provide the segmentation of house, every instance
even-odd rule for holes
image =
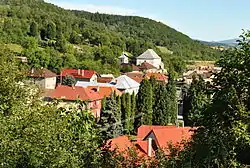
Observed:
[[[78,81],[95,82],[97,82],[97,74],[96,72],[92,70],[88,70],[74,69],[66,69],[62,70],[60,77],[61,76],[61,81],[62,83],[63,78],[67,76],[71,76],[75,78],[77,82]]]
[[[152,77],[154,77],[158,82],[167,83],[168,83],[168,76],[165,75],[161,73],[149,73],[151,72],[145,74],[145,78],[150,79]]]
[[[57,75],[49,70],[45,68],[40,68],[42,69],[31,69],[31,70],[27,76],[29,80],[26,82],[29,84],[34,84],[38,85],[41,89],[55,89],[56,85],[56,79]]]
[[[169,145],[177,146],[181,151],[184,147],[182,143],[190,140],[196,128],[186,127],[177,127],[173,125],[171,126],[155,126],[143,125],[138,128],[137,133],[137,137],[135,141],[130,140],[128,136],[120,136],[116,138],[112,139],[107,142],[111,145],[110,151],[115,149],[119,152],[124,152],[126,157],[128,149],[134,148],[135,150],[138,154],[138,156],[150,157],[154,157],[158,150],[160,149],[164,151],[166,155],[169,155]]]
[[[138,66],[141,72],[142,71],[147,73],[148,72],[158,72],[158,69],[156,67],[149,63],[145,61],[146,62],[144,62],[139,66]]]
[[[87,88],[74,86],[73,87],[69,86],[59,85],[55,90],[55,91],[51,93],[50,98],[55,99],[59,99],[63,101],[61,102],[59,102],[59,107],[66,107],[70,105],[74,105],[77,100],[88,102],[86,108],[92,111],[94,115],[96,118],[100,117],[101,107],[101,100],[104,98],[98,92]]]
[[[116,88],[113,86],[88,86],[87,88],[94,91],[99,93],[102,97],[109,97],[113,94],[115,94],[121,96],[122,94],[122,92],[121,92]]]
[[[119,90],[123,93],[127,93],[132,94],[134,92],[136,94],[138,93],[140,84],[134,80],[125,75],[122,75],[117,78],[116,78],[111,82],[109,83],[112,84]]]
[[[164,63],[163,65],[162,60],[160,56],[158,56],[156,52],[152,49],[149,49],[136,58],[136,64],[137,66],[141,66],[142,63],[146,62],[152,65],[153,66],[157,68],[155,69],[164,69]]]
[[[123,52],[121,56],[117,58],[119,59],[119,63],[120,65],[123,64],[128,64],[129,62],[129,60],[126,54]]]

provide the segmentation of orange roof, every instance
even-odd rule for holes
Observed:
[[[147,142],[141,142],[139,143],[135,142],[131,142],[131,141],[128,136],[124,135],[122,136],[121,136],[111,139],[107,141],[107,144],[110,144],[110,150],[115,150],[115,149],[120,153],[124,152],[124,155],[127,156],[128,149],[135,147],[135,149],[138,153],[138,156],[147,156]]]
[[[181,128],[183,127],[177,128],[177,127],[175,128],[171,127],[173,128],[157,129],[153,129],[151,132],[155,135],[156,141],[158,146],[162,148],[168,148],[169,143],[176,145],[180,144],[183,140],[189,140],[193,134],[192,128],[191,127],[187,127]]]
[[[144,125],[140,126],[137,130],[137,141],[142,140],[154,129],[161,129],[172,128],[176,128],[176,127],[175,125],[167,126],[155,126],[147,125]]]
[[[63,69],[61,73],[61,76],[65,77],[66,76],[73,76],[75,78],[84,79],[88,79],[92,78],[92,76],[96,74],[96,72],[92,70],[88,70],[72,69]]]
[[[93,90],[97,92],[103,97],[110,97],[111,94],[115,92],[117,95],[121,96],[122,94],[122,92],[118,90],[118,89],[113,86],[108,87],[110,86],[89,86],[86,88]]]
[[[67,86],[61,85],[60,84],[50,96],[51,98],[55,98],[67,100],[77,100],[79,99],[83,101],[91,101],[100,100],[104,97],[98,93],[91,90],[87,88],[74,86],[74,87]]]
[[[132,79],[139,83],[141,83],[144,78],[136,77],[132,77]]]
[[[165,75],[161,73],[147,73],[145,76],[145,78],[151,79],[149,78],[153,77],[158,81],[167,81],[168,80],[168,76]]]

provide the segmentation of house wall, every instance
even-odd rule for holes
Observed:
[[[49,78],[45,78],[45,89],[55,89],[56,85],[56,77],[53,77]]]
[[[118,89],[119,90],[123,93],[126,93],[133,94],[133,91],[136,95],[138,93],[139,89],[139,87],[135,87],[137,88],[132,88],[124,90]]]
[[[95,73],[90,79],[89,83],[90,82],[97,82],[97,75]]]
[[[43,78],[30,78],[27,82],[27,83],[32,84],[34,84],[41,88],[45,88],[45,79]]]
[[[119,58],[119,64],[125,63],[129,63],[129,59],[127,58]]]
[[[154,66],[159,69],[161,65],[162,64],[161,59],[141,59],[137,58],[136,63],[137,65],[141,65],[142,63],[146,61],[148,63],[152,64]]]

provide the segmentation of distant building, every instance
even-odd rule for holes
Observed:
[[[45,68],[40,68],[42,69],[31,69],[30,73],[28,75],[28,79],[30,80],[26,81],[31,84],[35,84],[39,86],[42,89],[55,89],[56,85],[56,79],[57,75],[49,70]]]
[[[119,58],[118,56],[120,66],[122,64],[128,64],[129,62],[129,60],[125,53],[123,51],[123,53]]]
[[[121,96],[122,94],[122,92],[121,92],[116,88],[113,86],[88,86],[87,88],[99,93],[102,97],[109,97],[113,94],[115,94]]]
[[[145,78],[150,79],[152,77],[153,77],[157,80],[156,81],[164,83],[168,83],[168,76],[165,75],[161,73],[146,73],[145,76]]]
[[[58,106],[61,107],[68,107],[66,106],[74,105],[77,100],[79,100],[87,102],[87,109],[91,110],[96,118],[100,117],[101,107],[101,100],[104,98],[98,92],[87,88],[74,86],[73,87],[61,85],[59,85],[55,90],[55,91],[51,93],[50,98],[55,99],[59,99],[63,101],[61,102],[60,102]]]
[[[132,94],[134,92],[136,94],[138,93],[140,84],[134,80],[129,77],[125,75],[123,75],[119,76],[120,77],[114,79],[110,84],[112,84],[119,90],[124,93],[127,93]]]
[[[156,52],[153,49],[149,49],[136,58],[136,64],[137,66],[141,66],[142,63],[146,62],[154,66],[155,67],[157,68],[155,69],[164,69],[164,63],[163,65],[162,60],[160,56],[158,56]]]
[[[62,70],[60,77],[61,75],[61,81],[62,81],[64,77],[69,76],[71,76],[75,78],[77,82],[78,81],[95,82],[97,82],[97,74],[96,72],[92,70],[88,70],[74,69],[66,69]]]

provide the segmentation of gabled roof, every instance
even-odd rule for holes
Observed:
[[[108,140],[107,143],[108,144],[110,145],[110,149],[111,151],[117,149],[117,152],[121,153],[124,152],[126,153],[123,153],[125,157],[128,155],[128,149],[135,147],[136,153],[137,151],[138,156],[143,157],[147,157],[147,147],[145,142],[138,143],[136,142],[132,142],[129,138],[128,136],[125,135],[121,136]]]
[[[62,69],[61,76],[65,77],[66,76],[73,76],[75,78],[84,79],[88,79],[92,78],[93,75],[97,73],[96,72],[92,70],[88,70],[72,69],[64,69],[63,71]]]
[[[113,86],[107,87],[109,86],[88,86],[87,88],[91,90],[95,90],[103,97],[110,97],[112,93],[116,93],[114,94],[121,96],[122,94],[118,89]]]
[[[156,67],[151,64],[147,62],[143,62],[140,66],[140,68],[139,66],[140,70],[144,70],[157,69]]]
[[[158,129],[156,130],[160,129],[175,128],[177,127],[175,125],[167,126],[157,126],[147,125],[143,125],[141,126],[137,129],[137,140],[143,140],[154,128],[155,130]]]
[[[113,77],[98,77],[97,80],[97,82],[102,83],[108,83],[112,81],[113,79]]]
[[[124,52],[122,55],[117,58],[128,58]]]
[[[190,127],[182,127],[178,128],[177,127],[173,128],[157,129],[153,129],[151,132],[155,137],[157,144],[160,148],[168,148],[168,146],[170,143],[174,145],[178,145],[179,144],[184,140],[189,140],[193,134],[192,128]],[[147,137],[143,138],[146,139]]]
[[[98,93],[87,88],[74,86],[74,87],[67,86],[61,85],[60,84],[50,96],[52,98],[54,98],[66,100],[71,100],[71,101],[75,100],[90,101],[101,100],[103,97]]]
[[[167,81],[168,80],[168,76],[165,75],[161,73],[146,73],[145,78],[151,79],[149,78],[153,77],[158,81]]]
[[[105,86],[110,87],[115,86],[109,83],[104,83],[92,82],[78,81],[77,81],[75,85],[76,86],[82,87],[95,86]]]
[[[111,84],[114,83],[116,88],[119,89],[125,89],[136,88],[140,86],[140,84],[134,80],[125,75],[123,75],[119,76],[120,77],[114,79],[111,83]]]
[[[156,52],[152,49],[149,49],[147,50],[139,56],[138,55],[137,59],[160,59],[162,58],[158,56]]]
[[[49,70],[45,68],[41,68],[43,69],[35,69],[31,70],[29,74],[28,73],[28,77],[44,78],[47,78],[56,77],[57,75]]]

